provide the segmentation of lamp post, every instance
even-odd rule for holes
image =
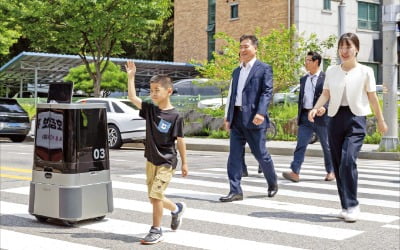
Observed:
[[[383,62],[383,88],[388,90],[383,92],[383,115],[388,127],[387,133],[383,136],[379,146],[382,151],[390,151],[397,148],[399,144],[398,131],[397,95],[398,75],[397,41],[396,21],[400,21],[400,0],[383,0],[382,23],[383,44],[382,48]]]

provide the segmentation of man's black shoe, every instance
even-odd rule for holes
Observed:
[[[258,172],[259,174],[263,172],[260,165],[258,167]]]
[[[268,197],[274,197],[278,191],[278,185],[276,184],[274,185],[272,185],[268,187]]]
[[[247,170],[245,171],[242,172],[242,177],[248,177],[248,171]]]
[[[240,194],[229,193],[227,196],[221,197],[220,196],[220,201],[223,202],[229,202],[243,200],[243,194],[240,193]]]

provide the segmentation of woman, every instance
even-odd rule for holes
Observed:
[[[328,116],[330,117],[328,128],[328,135],[333,165],[342,209],[338,216],[348,222],[355,222],[358,218],[360,212],[359,205],[357,198],[357,183],[358,177],[356,160],[366,134],[366,116],[371,113],[370,106],[371,106],[377,119],[378,131],[384,134],[387,130],[387,126],[385,122],[381,111],[376,93],[376,84],[373,71],[370,67],[357,63],[357,55],[359,51],[359,39],[354,33],[345,33],[340,38],[338,42],[338,53],[342,63],[328,68],[326,75],[323,92],[312,110],[308,113],[308,119],[313,123],[315,115],[319,116],[323,115],[325,111],[323,105],[329,100]]]

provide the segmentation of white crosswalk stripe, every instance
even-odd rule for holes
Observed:
[[[165,224],[163,230],[165,239],[162,244],[168,248],[234,249],[306,249],[310,246],[306,244],[291,244],[281,240],[286,237],[300,237],[317,242],[339,242],[358,237],[377,227],[398,233],[399,213],[386,213],[399,209],[400,185],[398,172],[395,165],[379,168],[372,165],[359,167],[359,199],[361,207],[360,223],[365,223],[367,227],[350,226],[335,217],[340,209],[335,182],[323,182],[325,171],[323,166],[309,164],[302,169],[302,182],[293,183],[280,178],[277,198],[272,199],[266,198],[266,184],[262,174],[257,175],[257,166],[247,166],[251,176],[242,179],[242,187],[245,193],[244,200],[231,203],[220,203],[218,199],[229,191],[226,169],[213,167],[191,170],[188,177],[181,179],[178,175],[172,181],[166,192],[168,197],[183,199],[188,205],[185,215],[185,225],[174,233]],[[151,221],[144,222],[143,217],[151,219],[152,208],[146,197],[145,175],[141,173],[116,176],[112,183],[114,194],[114,213],[107,215],[105,220],[99,222],[89,221],[79,223],[73,228],[81,233],[82,229],[87,234],[113,234],[107,239],[113,241],[113,237],[130,237],[135,239],[144,237],[149,229]],[[88,245],[59,238],[55,235],[25,232],[20,228],[14,229],[3,224],[0,230],[1,241],[0,248],[5,249],[115,249],[112,245]],[[26,197],[25,204],[16,203],[12,200],[0,200],[0,210],[2,217],[6,215],[23,220],[25,224],[34,222],[34,217],[28,213],[29,186],[2,189],[1,192]],[[233,231],[237,229],[253,231],[272,236],[268,239],[239,237]],[[289,169],[277,164],[276,169],[278,175]],[[296,218],[296,216],[305,216],[317,218],[321,220],[306,220]],[[207,228],[200,225],[212,225],[217,229],[213,232],[207,232]],[[282,212],[291,216],[268,216],[268,214],[282,214]],[[170,218],[170,211],[164,210],[164,218]],[[367,212],[379,208],[381,212]],[[278,197],[285,197],[286,201],[280,201]],[[41,227],[37,222],[34,227]],[[261,215],[265,211],[266,217]],[[127,214],[136,215],[127,217]]]
[[[14,250],[29,249],[53,250],[56,249],[81,250],[83,249],[88,250],[100,250],[104,248],[99,248],[81,244],[73,243],[65,241],[58,240],[46,238],[46,237],[31,235],[3,229],[0,229],[0,245],[2,249]]]
[[[295,191],[289,190],[283,190],[285,189],[279,191],[279,194],[282,195],[294,197],[300,197],[310,199],[322,200],[333,201],[340,201],[337,195],[326,194],[306,192]],[[187,179],[180,178],[176,178],[173,182],[177,183],[189,185],[194,185],[207,187],[211,187],[225,189],[228,187],[226,183],[218,182],[206,181]],[[359,201],[363,204],[367,205],[384,207],[393,208],[400,208],[400,203],[396,201],[392,201],[373,199],[363,198],[359,198]],[[256,187],[244,184],[241,186],[244,190],[253,192],[262,193],[266,193],[266,187]],[[136,175],[129,175],[129,177],[141,179],[145,179],[145,174],[138,174]]]
[[[279,182],[281,184],[289,186],[298,186],[319,189],[332,190],[336,190],[336,186],[334,185],[327,184],[321,183],[323,184],[316,183],[302,182],[301,184],[295,183],[290,182],[290,181],[283,180]],[[359,187],[358,190],[359,193],[376,194],[387,196],[395,196],[400,197],[400,193],[396,190],[388,190],[367,188]],[[192,175],[210,178],[221,179],[225,179],[227,178],[226,174],[221,174],[215,173],[211,174],[202,172],[192,171],[189,173]],[[265,180],[262,178],[249,178],[244,180],[244,181],[248,182],[261,183],[265,183]],[[366,181],[361,183],[367,184],[372,183],[369,181]],[[320,177],[315,179],[319,180],[322,178]],[[393,187],[397,187],[395,185],[393,182]]]
[[[270,248],[279,250],[280,249],[301,249],[271,244],[251,241],[243,239],[243,240],[193,232],[182,230],[175,232],[167,231],[172,233],[166,233],[165,242],[206,249],[243,249],[246,247],[252,247],[252,249],[266,249]],[[149,225],[114,219],[108,219],[101,222],[90,224],[83,224],[81,228],[89,229],[116,234],[136,235],[143,238],[149,228]],[[26,205],[15,204],[6,202],[1,202],[0,205],[2,208],[2,214],[10,214],[21,217],[27,218],[31,217],[26,212],[28,208]],[[51,246],[51,243],[56,242],[54,239],[41,239],[43,245],[47,244]],[[66,243],[66,245],[60,249],[66,249],[70,246]],[[80,249],[71,244],[72,249]],[[97,249],[88,247],[87,250]],[[81,249],[87,249],[80,245]],[[40,248],[30,248],[33,249],[42,249]],[[61,241],[56,241],[60,244],[61,244]],[[51,248],[42,248],[46,250]],[[152,211],[149,208],[148,211]]]
[[[300,213],[317,214],[328,216],[334,216],[338,213],[338,209],[327,208],[318,206],[305,205],[285,202],[279,202],[272,200],[266,200],[250,198],[235,202],[235,204],[239,204],[270,209],[282,210]],[[206,192],[202,192],[186,189],[180,189],[169,187],[166,193],[167,195],[185,198],[198,199],[212,201],[218,201],[221,194]],[[362,212],[360,219],[362,220],[389,223],[398,220],[398,216],[385,215],[373,213]],[[140,192],[146,192],[146,186],[143,184],[137,184],[117,181],[113,181],[113,188],[137,191]],[[21,187],[19,188],[15,188],[4,190],[4,191],[13,193],[29,195],[29,187]],[[136,175],[128,175],[125,177],[131,177]],[[140,173],[138,177],[142,176]]]

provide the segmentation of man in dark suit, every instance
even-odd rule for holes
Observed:
[[[335,179],[327,137],[327,112],[322,116],[315,117],[315,122],[313,123],[308,120],[308,113],[314,106],[322,92],[325,78],[325,73],[320,70],[321,56],[316,52],[308,52],[305,61],[306,70],[310,72],[300,79],[300,93],[298,103],[298,126],[297,143],[293,160],[290,167],[292,171],[283,172],[283,177],[294,182],[299,182],[299,175],[302,163],[303,163],[307,146],[314,132],[316,133],[319,139],[323,150],[325,167],[327,173],[325,177],[325,181],[331,181]]]
[[[247,142],[253,154],[259,163],[261,167],[268,184],[268,196],[272,197],[278,192],[277,178],[271,157],[267,150],[265,133],[268,126],[269,128],[268,106],[272,98],[273,82],[272,68],[268,65],[257,60],[256,56],[258,41],[256,37],[252,35],[243,35],[240,39],[240,57],[241,65],[233,71],[230,96],[225,123],[226,128],[230,130],[230,152],[227,165],[227,169],[230,185],[230,191],[228,195],[220,198],[220,202],[229,202],[243,199],[243,193],[240,185],[242,174],[242,169],[245,145]]]

